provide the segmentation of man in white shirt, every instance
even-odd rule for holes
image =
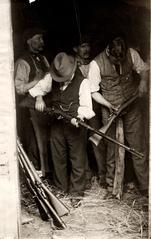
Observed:
[[[137,92],[138,96],[138,100],[131,104],[131,105],[123,115],[122,118],[124,126],[124,136],[130,147],[135,149],[140,152],[144,153],[144,158],[139,159],[134,156],[132,156],[133,163],[136,176],[138,181],[138,185],[141,192],[147,192],[148,186],[148,179],[147,160],[145,156],[144,147],[143,133],[141,124],[142,118],[139,105],[139,100],[141,100],[142,95],[146,94],[147,90],[148,73],[149,67],[143,61],[140,57],[137,51],[131,48],[128,48],[123,38],[116,35],[110,42],[104,51],[99,54],[90,64],[89,76],[88,76],[91,86],[92,96],[94,100],[102,105],[102,113],[103,125],[107,124],[108,119],[111,113],[115,111],[121,105],[133,96]],[[107,141],[106,156],[106,180],[108,187],[108,191],[112,193],[114,177],[115,167],[115,145]],[[136,84],[132,74],[133,70],[139,74],[141,79],[139,83]],[[115,138],[115,124],[112,125],[108,133],[108,135]],[[101,93],[97,92],[101,89]]]
[[[50,175],[50,157],[48,147],[49,139],[48,135],[50,131],[49,128],[50,121],[46,115],[35,110],[41,111],[45,108],[45,103],[42,98],[45,94],[49,92],[51,89],[52,80],[49,71],[49,64],[45,56],[41,53],[44,47],[43,30],[38,28],[29,28],[24,33],[24,41],[27,47],[25,53],[16,61],[15,66],[15,85],[17,94],[18,108],[18,122],[19,128],[18,133],[21,138],[24,147],[29,157],[33,162],[37,170],[41,169],[43,178]],[[28,97],[30,100],[30,96],[35,98],[35,104],[32,110],[29,102],[29,109],[24,109],[20,107],[25,99],[28,101]],[[37,162],[40,157],[40,168]],[[45,89],[43,91],[43,86]]]
[[[90,145],[90,141],[88,141],[87,151],[88,155],[88,159],[86,162],[86,178],[87,182],[86,184],[86,188],[89,189],[91,188],[91,184],[92,172],[95,168],[95,161],[97,165],[97,172],[98,176],[97,176],[100,186],[104,187],[105,185],[105,181],[104,176],[105,172],[104,157],[103,152],[104,146],[101,144],[97,147],[93,144]],[[87,35],[83,35],[79,40],[77,39],[74,43],[73,49],[74,51],[77,62],[77,65],[84,77],[87,78],[89,70],[91,58],[91,52],[92,50],[90,37]],[[92,99],[93,109],[96,114],[90,121],[89,119],[89,124],[93,127],[99,129],[101,126],[101,120],[100,105],[93,100]],[[91,168],[91,165],[93,165],[93,168]],[[88,137],[90,136],[89,134]]]
[[[50,72],[53,80],[52,85],[52,105],[55,109],[59,109],[73,117],[71,123],[59,116],[54,117],[52,122],[51,133],[51,144],[52,158],[54,166],[54,181],[57,187],[61,190],[65,192],[69,192],[72,196],[71,202],[74,207],[78,206],[80,199],[79,197],[83,197],[85,188],[85,161],[87,160],[86,156],[87,134],[86,129],[82,127],[78,127],[78,124],[76,118],[83,120],[92,118],[95,114],[92,109],[92,102],[88,79],[85,78],[77,67],[77,63],[75,58],[61,51],[55,58],[51,65]],[[70,175],[68,172],[68,168],[70,165]]]

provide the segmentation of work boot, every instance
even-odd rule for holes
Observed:
[[[99,175],[97,180],[100,187],[106,189],[107,188],[107,184],[105,178],[105,176],[103,175]]]
[[[113,195],[113,187],[108,185],[107,187],[107,191],[104,197],[104,199],[111,199],[115,198],[115,195]]]
[[[71,206],[74,208],[76,208],[80,206],[81,204],[81,198],[77,198],[79,197],[75,198],[77,197],[73,198],[75,197],[71,198],[70,200],[71,202]]]
[[[91,189],[92,183],[91,184],[91,179],[87,179],[86,182],[85,186],[85,190],[87,190]]]
[[[76,208],[80,206],[81,204],[81,200],[83,199],[84,193],[82,192],[80,193],[71,193],[71,199],[70,197],[71,205],[72,207]]]

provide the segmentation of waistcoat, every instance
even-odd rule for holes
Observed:
[[[136,90],[136,86],[135,82],[133,78],[132,69],[133,65],[130,50],[128,50],[127,53],[125,61],[121,64],[122,69],[122,73],[119,75],[116,71],[113,64],[110,61],[105,51],[104,51],[98,55],[95,59],[100,69],[101,78],[101,82],[100,84],[103,97],[115,106],[120,105],[129,99]]]
[[[37,56],[36,54],[34,55],[31,54],[27,52],[27,53],[24,54],[21,58],[26,61],[29,65],[30,66],[29,81],[27,82],[31,82],[34,78],[36,75],[36,73],[38,69],[43,71],[44,73],[48,72],[48,67],[45,62],[44,58],[45,57],[39,54]],[[26,95],[16,95],[16,101],[19,102],[23,102],[24,98],[25,98],[30,94],[28,93],[24,94]],[[40,60],[37,60],[36,56],[40,57],[38,59]]]
[[[52,86],[52,105],[56,108],[65,112],[74,117],[76,117],[78,113],[77,113],[79,105],[79,94],[80,86],[84,78],[82,74],[78,68],[77,68],[75,72],[75,74],[71,82],[66,88],[65,90],[61,90],[60,87],[61,87],[61,83],[53,81]]]
[[[22,58],[24,60],[29,64],[30,68],[29,78],[29,82],[31,82],[34,78],[36,75],[37,68],[38,70],[42,70],[45,74],[48,70],[48,65],[47,67],[44,59],[44,56],[40,55],[41,54],[36,55],[35,53],[35,55],[26,53]]]

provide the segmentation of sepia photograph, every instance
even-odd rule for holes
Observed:
[[[146,239],[151,239],[151,223],[150,150],[150,0],[86,0],[0,0],[0,80],[1,84],[0,119],[0,239]]]

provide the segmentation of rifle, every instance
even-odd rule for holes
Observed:
[[[95,135],[100,136],[115,144],[116,144],[122,147],[127,151],[139,158],[140,158],[144,157],[144,155],[136,150],[129,147],[110,137],[108,136],[104,133],[99,130],[97,130],[84,122],[77,118],[76,118],[79,125],[80,125],[93,132],[94,132]],[[53,108],[54,107],[46,107],[44,111],[44,113],[47,113],[51,115],[56,114],[60,115],[64,118],[70,121],[71,121],[72,117],[73,119],[74,117],[68,114],[61,110]],[[21,106],[25,108],[30,108],[34,109],[35,104],[35,100],[33,98],[29,97],[30,98],[25,98],[22,102]],[[137,97],[137,95],[133,95],[135,96],[130,99],[131,104]],[[120,113],[123,109],[119,109]],[[124,107],[125,108],[128,106]],[[116,114],[115,116],[117,117]],[[112,121],[113,123],[113,120]]]
[[[116,112],[113,112],[109,119],[108,123],[99,129],[99,133],[100,132],[104,134],[106,134],[108,130],[112,124],[115,119],[119,116],[124,109],[125,109],[133,102],[138,98],[138,94],[135,93],[135,95],[127,101],[120,107],[119,108]],[[89,138],[90,142],[91,141],[97,146],[103,137],[103,135],[95,133],[96,134],[94,134],[90,137]]]
[[[22,146],[19,141],[19,139],[17,139],[17,144],[18,156],[20,165],[25,177],[28,186],[34,198],[40,213],[42,220],[49,220],[53,219],[54,224],[57,228],[62,229],[66,228],[65,224],[60,217],[69,213],[69,211],[61,201],[56,197],[54,195],[44,184],[36,172],[34,167],[28,158]]]
[[[139,158],[141,158],[145,156],[141,153],[137,151],[136,150],[129,147],[114,139],[103,133],[98,130],[97,130],[84,122],[77,118],[76,119],[78,124],[83,127],[87,129],[88,130],[89,130],[102,137],[103,137],[109,141],[122,147],[127,151]],[[56,114],[60,115],[64,118],[71,121],[72,117],[73,119],[74,117],[64,112],[64,111],[53,108],[46,108],[45,111],[46,112],[49,114]]]

